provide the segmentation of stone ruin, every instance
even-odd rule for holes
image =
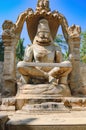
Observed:
[[[82,110],[84,106],[85,111],[86,109],[86,99],[81,97],[85,97],[86,93],[86,89],[82,82],[80,75],[80,36],[81,30],[79,26],[75,25],[69,26],[67,21],[65,17],[57,11],[51,11],[48,0],[38,0],[37,6],[35,12],[34,10],[30,8],[25,11],[19,15],[17,20],[15,24],[11,21],[7,20],[3,22],[2,29],[3,27],[3,32],[2,36],[5,48],[4,55],[4,66],[3,73],[4,81],[2,93],[2,97],[0,109],[2,112],[2,110],[9,111],[14,110],[14,111],[18,110],[22,110],[34,113],[35,112],[46,112],[51,111],[53,112],[62,111],[77,110],[76,103],[78,107],[78,109]],[[26,22],[28,35],[29,36],[32,43],[32,44],[25,49],[24,60],[19,62],[17,65],[17,69],[21,75],[19,82],[16,77],[16,60],[15,56],[16,52],[16,45],[20,37],[24,22]],[[68,61],[62,61],[62,55],[61,50],[59,46],[55,46],[54,41],[56,35],[58,30],[59,26],[61,26],[64,37],[69,47],[69,57]]]

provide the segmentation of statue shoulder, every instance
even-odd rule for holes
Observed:
[[[32,45],[27,45],[25,49],[25,54],[33,52],[33,48]]]

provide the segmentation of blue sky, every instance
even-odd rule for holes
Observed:
[[[70,25],[75,24],[81,26],[82,31],[86,30],[86,0],[50,0],[50,7],[52,11],[55,10],[57,10],[65,16],[68,22],[69,26],[72,26]],[[4,21],[5,20],[10,20],[14,22],[15,23],[19,14],[24,11],[28,8],[32,8],[35,9],[36,7],[37,0],[0,0],[0,35],[2,32],[2,24]],[[24,45],[29,44],[30,42],[30,40],[29,40],[25,25],[24,26],[21,36],[23,38],[25,38]],[[58,32],[61,33],[61,31]]]

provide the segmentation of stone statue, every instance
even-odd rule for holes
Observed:
[[[6,97],[10,96],[14,96],[16,95],[15,101],[9,101],[9,99],[8,98],[8,106],[12,105],[17,106],[14,108],[24,110],[24,104],[27,109],[32,111],[35,110],[39,111],[40,110],[46,110],[51,112],[51,110],[55,110],[54,112],[59,109],[61,108],[65,110],[64,107],[65,106],[70,108],[73,101],[71,98],[66,99],[62,97],[69,97],[73,95],[77,96],[78,95],[86,95],[86,87],[83,86],[80,75],[80,36],[81,30],[79,26],[75,25],[69,27],[68,23],[65,17],[57,11],[51,11],[49,7],[49,0],[38,0],[37,6],[35,12],[34,10],[30,8],[20,14],[15,24],[11,21],[6,20],[3,24],[2,26],[3,30],[2,38],[4,43],[5,48],[4,55],[4,85],[3,89],[2,96]],[[21,74],[20,83],[18,79],[17,81],[16,72],[16,56],[15,58],[16,50],[16,45],[20,37],[24,22],[26,22],[26,24],[28,35],[32,43],[32,44],[27,46],[25,50],[24,59],[17,64],[17,68],[20,74]],[[62,55],[60,47],[57,45],[55,45],[54,40],[56,36],[59,26],[61,26],[64,37],[69,47],[69,60],[71,61],[62,61]],[[3,111],[3,106],[6,102],[6,101],[2,103],[2,109]],[[83,100],[81,104],[81,99],[77,99],[80,100],[80,103],[83,107]],[[75,101],[75,97],[74,100],[73,107],[75,102]],[[17,99],[21,99],[22,100],[17,100]]]
[[[33,43],[33,44],[27,47],[25,51],[24,60],[18,63],[17,67],[19,71],[22,75],[22,82],[26,84],[31,83],[33,78],[38,79],[39,79],[40,83],[47,83],[45,82],[51,83],[55,83],[55,85],[62,84],[68,85],[67,78],[69,73],[71,72],[72,68],[71,63],[68,61],[62,62],[62,54],[60,48],[54,44],[54,41],[52,37],[48,22],[48,20],[44,19],[40,19],[38,25],[36,35],[34,38]],[[49,64],[55,63],[59,63],[63,64],[63,67],[54,67],[42,66],[41,67],[37,66],[29,66],[26,64],[30,62],[43,63],[51,63]],[[67,63],[68,67],[65,66]]]
[[[55,94],[55,92],[59,93],[56,89],[60,88],[61,88],[62,84],[64,86],[66,91],[66,87],[71,89],[71,93],[74,94],[75,89],[81,87],[79,86],[83,86],[80,76],[80,54],[79,50],[80,46],[80,27],[75,25],[69,27],[68,23],[65,17],[57,11],[51,11],[49,7],[49,0],[38,0],[36,10],[34,11],[33,9],[29,8],[27,10],[20,14],[15,24],[11,21],[6,20],[3,24],[2,27],[3,27],[3,31],[2,38],[4,43],[5,49],[4,71],[4,75],[5,91],[7,91],[7,93],[10,93],[9,96],[12,95],[10,94],[15,95],[16,94],[15,83],[18,84],[16,78],[16,70],[15,66],[16,60],[15,56],[16,52],[16,45],[20,37],[24,22],[26,22],[27,29],[28,35],[29,36],[32,43],[32,44],[25,49],[25,51],[24,60],[18,63],[17,67],[21,75],[21,78],[22,84],[35,84],[35,87],[37,87],[36,83],[37,84],[47,84],[45,88],[47,89],[47,86],[53,85],[54,89],[56,85],[56,87],[55,91],[52,93]],[[61,26],[64,37],[69,47],[69,60],[71,61],[62,61],[62,56],[61,49],[53,43],[58,30],[59,26]],[[65,91],[64,90],[64,94],[61,95],[65,95]]]

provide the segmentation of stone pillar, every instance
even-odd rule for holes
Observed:
[[[0,62],[0,93],[1,93],[3,82],[3,62]]]
[[[16,61],[15,63],[16,57],[15,59],[16,51],[16,45],[20,37],[23,26],[23,25],[30,10],[31,9],[28,9],[19,15],[15,24],[11,21],[7,20],[5,20],[2,26],[3,30],[2,37],[5,49],[4,52],[4,73],[3,71],[4,75],[3,73],[4,79],[4,85],[2,95],[4,95],[6,97],[10,96],[14,96],[16,93],[16,69],[15,71],[16,67],[15,65]]]
[[[4,83],[4,87],[3,91],[6,92],[7,97],[8,96],[15,95],[16,93],[16,73],[15,66],[16,68],[15,63],[15,55],[16,51],[15,46],[5,46],[4,55],[4,66],[3,73]]]
[[[3,30],[2,37],[4,45],[4,63],[3,74],[3,78],[4,82],[3,85],[2,96],[8,97],[9,96],[14,96],[16,93],[16,73],[15,68],[16,67],[15,64],[16,57],[15,59],[16,51],[16,45],[18,41],[19,37],[19,35],[16,35],[15,30],[16,28],[14,23],[13,25],[13,22],[6,20],[3,24],[3,26],[2,24]]]
[[[69,84],[72,91],[72,93],[74,89],[80,87],[82,84],[80,76],[80,37],[73,37],[75,38],[71,37],[73,38],[70,37],[68,40],[70,51],[70,57],[69,55],[70,59],[70,60],[72,64],[72,72],[70,73],[69,80],[70,81]]]

